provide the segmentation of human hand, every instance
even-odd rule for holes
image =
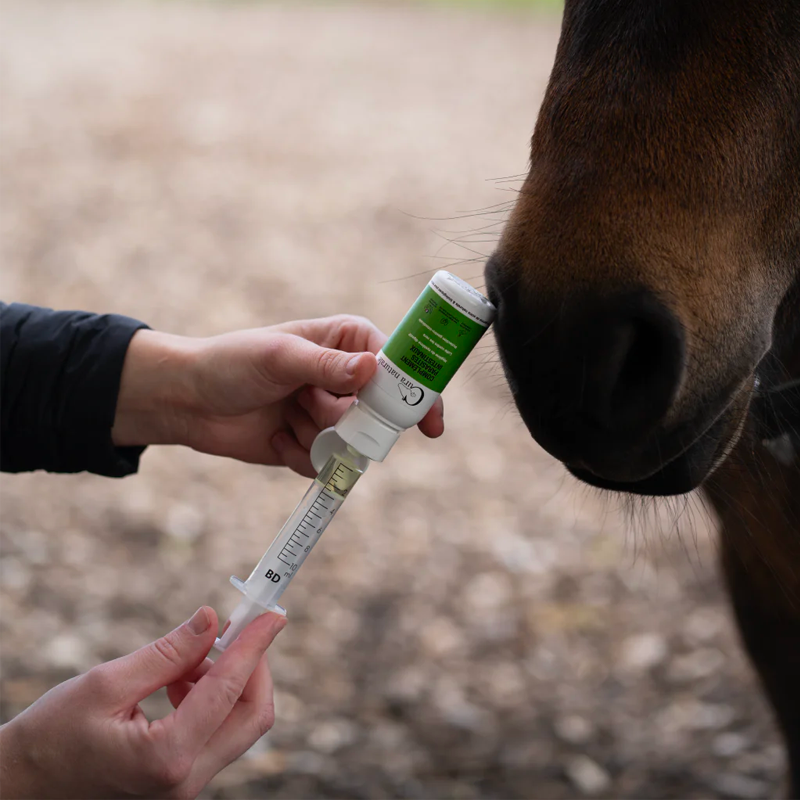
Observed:
[[[374,355],[388,338],[365,318],[342,315],[315,320],[297,321],[263,328],[239,331],[205,339],[190,339],[142,329],[134,335],[125,360],[112,438],[117,446],[165,443],[187,445],[199,451],[255,463],[287,466],[308,478],[316,475],[308,453],[319,430],[335,424],[352,401],[350,396],[367,383],[378,366]],[[440,398],[418,427],[427,437],[438,437],[443,431],[443,412]]]
[[[4,798],[100,798],[140,796],[151,798],[193,798],[216,775],[272,727],[274,721],[273,688],[265,652],[287,621],[274,613],[265,613],[252,622],[214,663],[206,657],[216,636],[217,616],[211,608],[201,608],[191,619],[162,638],[126,656],[103,664],[54,688],[0,730],[0,773]],[[164,685],[175,710],[164,719],[149,722],[137,703]]]

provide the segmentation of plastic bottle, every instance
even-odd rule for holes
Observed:
[[[417,424],[426,414],[494,319],[496,311],[490,301],[461,279],[445,271],[438,270],[377,355],[378,369],[370,382],[359,391],[356,399],[334,428],[322,432],[315,442],[310,455],[315,466],[320,470],[331,454],[341,449],[342,441],[373,461],[383,461],[403,431]]]

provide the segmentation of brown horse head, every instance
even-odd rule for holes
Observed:
[[[506,372],[519,410],[532,435],[578,477],[596,486],[646,494],[679,494],[698,486],[735,445],[751,405],[756,384],[766,381],[800,313],[800,3],[795,0],[566,0],[562,33],[551,77],[532,140],[530,171],[498,247],[486,268],[488,291],[498,306],[496,333]]]

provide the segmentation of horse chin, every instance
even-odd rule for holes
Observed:
[[[581,481],[600,489],[646,496],[671,496],[685,494],[697,488],[724,463],[740,439],[747,419],[747,408],[730,408],[700,437],[677,456],[654,472],[639,479],[626,481],[612,480],[586,469],[565,464],[569,472]]]

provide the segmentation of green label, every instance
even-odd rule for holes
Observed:
[[[442,391],[477,343],[487,328],[470,319],[452,306],[433,289],[427,286],[382,349],[387,358],[422,385],[438,393]]]

